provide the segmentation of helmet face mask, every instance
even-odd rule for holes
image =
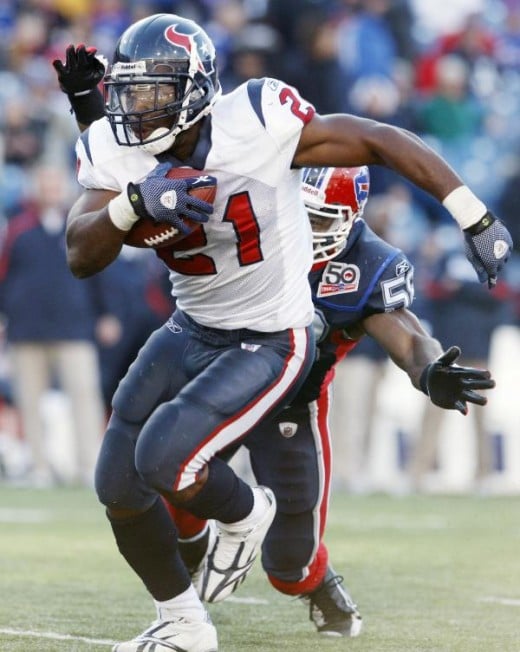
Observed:
[[[155,154],[169,149],[180,132],[190,127],[210,112],[212,105],[220,93],[215,64],[215,49],[210,39],[196,23],[170,14],[158,14],[139,21],[126,30],[119,40],[114,56],[114,61],[105,81],[105,94],[106,112],[117,142],[125,146],[139,146]]]
[[[367,166],[352,168],[304,168],[302,179],[302,195],[311,225],[313,238],[313,250],[314,262],[326,261],[335,257],[346,245],[348,236],[355,220],[361,217],[368,197],[369,187],[369,172]]]

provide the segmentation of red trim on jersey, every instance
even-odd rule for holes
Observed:
[[[326,381],[323,385],[319,396],[316,402],[317,414],[317,424],[322,451],[322,456],[324,473],[323,482],[323,492],[320,510],[319,537],[321,541],[325,529],[328,513],[330,494],[332,466],[331,438],[328,423],[328,417],[330,410],[330,393],[328,388],[332,379],[331,377],[330,383]]]
[[[360,340],[353,340],[345,338],[342,331],[338,330],[333,332],[330,337],[330,341],[336,345],[336,361],[339,362],[358,344]],[[334,366],[331,368],[332,374],[331,382],[334,375]]]

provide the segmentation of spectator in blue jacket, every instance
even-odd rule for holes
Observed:
[[[107,313],[107,304],[99,279],[93,278],[91,282],[80,282],[71,275],[66,262],[65,241],[65,219],[71,185],[67,172],[47,166],[38,166],[34,171],[31,196],[21,213],[9,220],[0,251],[0,309],[5,319],[14,401],[20,415],[23,434],[29,444],[32,460],[28,481],[34,486],[46,486],[56,481],[46,445],[46,435],[41,408],[42,398],[49,389],[60,388],[70,402],[76,453],[75,468],[69,476],[79,483],[90,484],[98,448],[105,423],[101,392],[98,356],[94,338],[98,319]]]

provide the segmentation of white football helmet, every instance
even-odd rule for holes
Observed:
[[[351,168],[339,167],[303,168],[301,192],[311,223],[313,239],[314,262],[326,261],[335,257],[344,247],[355,219],[361,217],[368,197],[370,183],[368,166]]]

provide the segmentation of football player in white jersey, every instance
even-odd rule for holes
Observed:
[[[248,487],[218,456],[238,444],[261,419],[290,402],[313,362],[312,300],[307,278],[312,260],[311,234],[300,193],[300,168],[305,166],[379,164],[389,166],[442,202],[463,228],[469,257],[480,278],[492,286],[513,246],[508,232],[443,160],[410,132],[348,115],[321,116],[293,89],[277,79],[251,80],[224,97],[219,90],[213,43],[196,23],[171,14],[158,14],[136,22],[121,35],[106,82],[106,117],[94,122],[78,141],[78,181],[86,188],[69,213],[66,248],[71,271],[80,278],[97,273],[117,258],[128,232],[140,217],[188,231],[183,215],[201,223],[178,249],[159,250],[171,273],[172,289],[178,308],[167,324],[149,338],[114,395],[112,413],[96,470],[96,491],[107,512],[119,550],[150,592],[157,607],[157,621],[138,638],[115,646],[116,652],[136,652],[148,645],[161,652],[176,646],[191,652],[215,652],[218,648],[216,631],[198,597],[178,553],[176,533],[161,497],[201,518],[215,518],[219,532],[202,571],[203,598],[225,599],[247,575],[276,512],[274,494],[265,487]],[[169,168],[183,166],[203,170],[218,180],[214,206],[190,196],[191,180],[165,177]]]
[[[461,350],[454,346],[443,352],[440,343],[428,334],[410,309],[414,299],[413,266],[404,253],[378,237],[362,218],[370,184],[368,167],[353,168],[310,168],[303,171],[302,193],[313,231],[314,263],[309,277],[316,314],[315,327],[319,354],[303,386],[290,406],[274,417],[265,419],[251,431],[245,442],[257,480],[273,488],[277,503],[277,514],[265,538],[262,553],[262,563],[272,585],[283,594],[300,597],[309,608],[309,615],[321,635],[353,637],[361,633],[362,619],[355,603],[342,585],[342,578],[332,569],[323,537],[326,525],[331,481],[331,449],[329,415],[333,392],[332,384],[336,365],[367,335],[375,339],[398,366],[406,372],[414,386],[428,395],[435,405],[467,414],[469,403],[484,405],[487,399],[479,392],[496,386],[488,370],[457,366],[455,362]],[[180,510],[169,508],[181,536],[181,553],[195,578],[212,537],[211,527]]]

